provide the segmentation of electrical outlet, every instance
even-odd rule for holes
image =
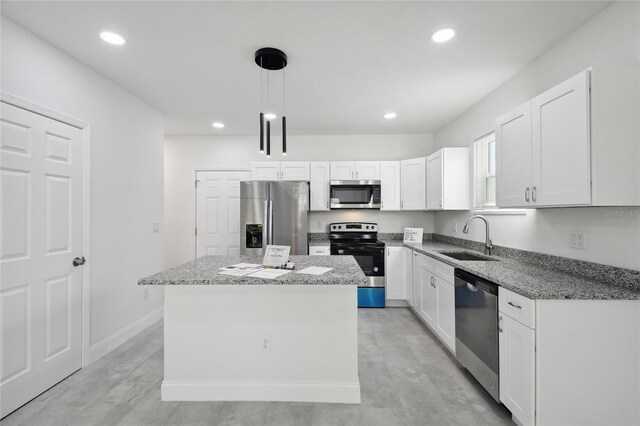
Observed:
[[[324,224],[323,222],[319,220],[317,224],[318,228],[318,230],[323,230],[324,228]]]
[[[153,222],[152,225],[152,233],[159,233],[160,231],[160,223],[158,222]]]
[[[260,342],[260,350],[263,352],[270,352],[271,350],[271,336],[266,335],[261,337]]]
[[[570,235],[570,247],[578,249],[585,250],[586,242],[585,243],[586,237],[586,233],[582,231],[572,231]]]
[[[143,299],[147,299],[148,297],[148,290],[149,290],[148,288],[144,288],[143,297]]]
[[[456,223],[458,222],[454,223],[453,230],[454,233],[458,233],[458,223]]]

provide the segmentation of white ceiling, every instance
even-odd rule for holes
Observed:
[[[452,120],[606,6],[611,2],[574,1],[562,2],[435,2],[171,2],[153,1],[131,2],[2,2],[2,13],[141,98],[166,115],[166,134],[256,134],[258,127],[257,115],[260,109],[260,73],[252,58],[256,49],[267,46],[283,49],[290,59],[286,70],[288,131],[294,134],[421,133],[434,131]],[[445,26],[457,27],[458,35],[450,42],[438,45],[430,41],[432,31]],[[118,47],[105,44],[97,35],[102,30],[111,30],[126,37],[126,46]],[[272,101],[278,110],[281,100],[281,73],[272,72]],[[381,115],[389,110],[399,113],[395,120],[384,120]],[[220,131],[211,127],[212,120],[224,121],[226,127]]]

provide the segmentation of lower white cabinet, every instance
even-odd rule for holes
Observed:
[[[417,314],[434,332],[449,349],[455,353],[455,297],[453,268],[431,257],[412,251],[411,263],[406,270],[412,273],[411,285],[412,293],[407,295],[407,300]]]
[[[454,284],[434,275],[434,280],[436,292],[436,317],[435,328],[437,333],[440,338],[451,350],[455,352],[455,297]]]
[[[309,246],[309,255],[330,255],[330,246]]]
[[[535,425],[535,331],[502,312],[499,312],[499,360],[500,382],[500,400],[523,425]]]
[[[386,294],[386,300],[407,300],[406,284],[408,277],[408,273],[410,262],[410,251],[407,247],[398,246],[396,247],[386,247],[385,268]]]

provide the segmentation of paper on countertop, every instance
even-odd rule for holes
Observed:
[[[232,267],[237,268],[259,268],[263,265],[260,264],[246,263],[238,263],[240,264],[231,265]]]
[[[320,275],[325,273],[333,269],[334,268],[325,267],[311,266],[296,272],[298,273],[314,275]]]
[[[261,269],[256,272],[250,274],[249,276],[257,278],[274,279],[291,272],[290,270],[274,269]]]
[[[220,268],[219,273],[223,275],[238,276],[243,276],[251,274],[260,271],[260,268]]]

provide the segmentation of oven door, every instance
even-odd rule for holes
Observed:
[[[330,181],[330,209],[380,209],[381,205],[381,187],[379,181]]]
[[[370,244],[364,243],[331,243],[331,255],[352,255],[355,259],[364,273],[369,278],[367,287],[385,287],[385,272],[384,263],[385,259],[384,252],[384,244],[374,243]]]

